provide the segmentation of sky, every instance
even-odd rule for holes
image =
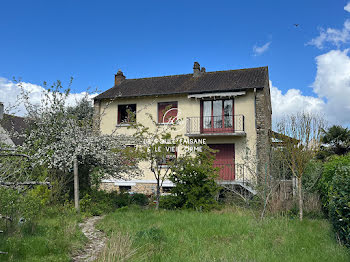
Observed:
[[[13,78],[23,81],[23,85],[31,94],[32,101],[40,101],[44,80],[50,84],[59,79],[66,85],[73,76],[71,103],[89,90],[105,91],[114,85],[114,75],[120,68],[127,78],[135,78],[192,73],[193,61],[197,61],[209,71],[228,70],[253,67],[268,66],[270,79],[273,116],[275,122],[284,115],[302,111],[309,111],[324,116],[329,123],[350,126],[350,5],[349,0],[304,0],[284,1],[277,0],[227,1],[180,1],[102,1],[75,0],[45,1],[33,1],[1,0],[0,22],[0,100],[7,107],[16,102],[20,89]],[[24,115],[25,109],[21,108],[15,114]]]

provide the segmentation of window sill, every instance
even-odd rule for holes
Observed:
[[[119,123],[121,124],[117,124],[116,127],[128,127],[132,125],[131,123]]]
[[[157,125],[161,126],[162,125],[166,126],[169,125],[180,125],[177,123],[157,123]]]

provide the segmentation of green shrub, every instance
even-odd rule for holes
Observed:
[[[321,195],[322,202],[323,202],[326,208],[327,208],[328,204],[328,192],[334,176],[337,168],[343,166],[349,166],[350,164],[350,154],[349,154],[345,156],[334,156],[328,161],[324,164],[322,176],[318,184],[318,188]]]
[[[217,202],[215,198],[219,191],[219,187],[215,181],[217,174],[217,169],[213,167],[213,156],[209,151],[205,150],[194,157],[188,157],[180,160],[178,165],[171,171],[173,171],[169,179],[176,185],[171,191],[173,198],[169,197],[164,200],[169,202],[165,205],[175,206],[171,208],[186,208],[198,210],[209,210],[217,206]]]
[[[143,194],[135,194],[131,195],[127,193],[122,193],[118,194],[116,191],[110,192],[99,190],[92,190],[89,192],[84,194],[84,195],[80,201],[81,211],[89,215],[100,215],[104,213],[108,213],[114,211],[115,209],[127,206],[132,205],[144,206],[148,204],[148,198]]]
[[[331,221],[340,240],[350,248],[350,154],[343,156],[336,156],[331,158],[324,166],[323,176],[320,181],[319,186],[322,202],[328,216]]]
[[[180,206],[181,208],[181,199],[173,195],[169,195],[165,196],[161,196],[159,202],[159,207],[165,209],[170,209],[170,210],[179,208]]]
[[[350,165],[348,166],[343,166],[336,169],[335,174],[330,185],[328,194],[329,204],[328,202],[329,217],[339,237],[339,239],[349,247],[350,247]]]
[[[147,196],[143,194],[139,193],[136,193],[131,195],[131,204],[133,204],[141,206],[145,206],[149,204],[149,200]]]
[[[131,199],[130,195],[126,192],[123,192],[118,195],[118,196],[115,200],[115,204],[117,208],[119,208],[130,205],[131,203]]]
[[[13,220],[10,223],[2,218],[0,221],[0,228],[9,231],[15,231],[19,229],[27,227],[33,232],[36,222],[37,218],[39,217],[41,208],[43,207],[42,202],[40,197],[33,194],[32,195],[30,190],[26,193],[21,193],[14,189],[6,188],[0,188],[0,214],[10,217]]]

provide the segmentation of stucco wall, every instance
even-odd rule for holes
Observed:
[[[100,112],[101,118],[100,128],[102,133],[106,134],[110,134],[114,132],[117,134],[132,135],[136,131],[125,126],[117,125],[118,108],[118,104],[137,104],[136,109],[136,121],[151,129],[149,130],[153,132],[157,128],[152,122],[146,114],[151,114],[156,122],[157,120],[158,102],[165,102],[178,101],[179,118],[184,120],[188,117],[200,117],[200,99],[188,98],[186,94],[176,96],[145,97],[123,99],[125,98],[119,98],[112,102],[108,102],[103,101],[99,104],[95,102],[95,112]],[[246,148],[249,148],[252,156],[256,155],[256,145],[257,135],[255,125],[255,97],[253,91],[247,91],[246,94],[235,97],[234,102],[234,115],[244,115],[244,126],[246,135],[242,136],[205,136],[207,144],[214,144],[235,143],[235,160],[236,164],[243,164],[242,155],[246,152]],[[140,167],[144,172],[144,176],[140,179],[150,180],[154,180],[154,177],[147,162],[141,162]],[[186,121],[183,121],[183,124],[176,126],[176,130],[171,131],[173,137],[180,135],[185,138],[186,128]],[[177,152],[181,154],[181,148]]]

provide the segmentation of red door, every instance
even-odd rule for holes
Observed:
[[[219,167],[220,169],[219,173],[220,177],[220,179],[225,180],[235,180],[235,155],[234,144],[209,144],[210,148],[219,151],[215,153],[214,167]]]

